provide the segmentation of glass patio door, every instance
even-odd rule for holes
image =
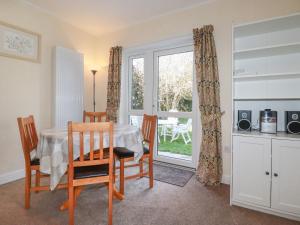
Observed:
[[[155,155],[156,160],[193,167],[194,166],[193,151],[194,143],[193,139],[194,135],[193,128],[193,106],[194,108],[193,99],[194,90],[193,83],[193,71],[194,65],[192,45],[188,47],[184,47],[154,52],[154,71],[153,94],[153,113],[158,115],[157,140]]]
[[[138,50],[125,56],[126,61],[124,70],[129,72],[124,82],[128,85],[126,88],[126,99],[122,102],[126,102],[126,121],[136,126],[141,126],[144,113],[149,114],[155,114],[158,116],[157,133],[154,154],[155,160],[196,168],[199,151],[199,133],[198,121],[199,115],[197,104],[197,95],[195,90],[194,73],[193,44],[189,45],[184,45],[165,48],[161,50],[157,47],[150,49],[138,51]]]

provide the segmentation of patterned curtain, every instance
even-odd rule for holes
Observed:
[[[221,140],[221,116],[222,114],[220,110],[220,88],[218,71],[217,58],[213,32],[214,29],[212,25],[207,25],[202,28],[193,30],[194,38],[195,65],[196,71],[196,77],[199,99],[199,106],[201,114],[202,132],[202,137],[199,161],[199,164],[196,175],[198,180],[206,185],[216,185],[220,184],[222,175]]]
[[[117,46],[111,48],[110,51],[109,65],[108,74],[107,98],[107,109],[106,109],[108,120],[111,121],[117,122],[118,120],[118,114],[120,102],[121,77],[121,69],[122,51],[122,47]]]

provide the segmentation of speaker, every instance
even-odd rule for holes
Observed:
[[[238,130],[247,131],[251,131],[251,111],[249,110],[238,110],[238,120],[237,124]]]
[[[286,129],[287,133],[294,134],[300,134],[300,111],[286,111],[285,114],[286,112],[285,118],[286,116]]]

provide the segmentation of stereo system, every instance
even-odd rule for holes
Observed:
[[[276,133],[277,131],[277,111],[272,111],[269,109],[265,109],[264,111],[260,111],[259,117],[260,123],[259,130],[263,133]],[[296,134],[300,135],[300,111],[285,111],[285,129],[288,134]],[[250,110],[238,110],[238,119],[237,126],[238,130],[243,131],[251,131],[252,127],[252,111]]]
[[[300,134],[300,111],[286,111],[285,117],[286,125],[286,132],[292,134]]]
[[[249,131],[251,131],[251,111],[249,110],[238,110],[238,122],[237,124],[238,130]]]
[[[265,109],[264,111],[260,111],[260,132],[265,133],[275,134],[277,131],[277,111],[271,111],[271,109]]]

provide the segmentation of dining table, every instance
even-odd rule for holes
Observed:
[[[53,191],[57,186],[60,182],[67,171],[68,167],[68,133],[67,129],[61,128],[51,128],[49,129],[44,129],[40,131],[40,141],[39,141],[35,157],[39,158],[40,162],[40,171],[45,174],[48,174],[50,178],[50,190]],[[134,152],[134,159],[137,163],[143,154],[143,140],[140,128],[132,125],[124,124],[114,124],[113,141],[113,147],[124,147]],[[74,153],[74,159],[79,158],[79,134],[78,137],[74,133],[73,139],[74,145],[73,149]],[[85,153],[89,153],[90,150],[89,145],[89,134],[84,134],[84,149]],[[103,147],[105,148],[109,147],[109,137],[108,133],[104,133],[103,138]],[[99,136],[95,135],[95,150],[99,149],[99,141],[96,141]],[[114,190],[114,191],[118,198],[118,193]],[[62,210],[65,207],[61,207]]]

